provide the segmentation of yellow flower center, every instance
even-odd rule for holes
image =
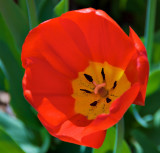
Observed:
[[[111,65],[106,62],[102,63],[92,62],[91,61],[89,65],[83,72],[79,72],[78,76],[79,77],[72,81],[73,92],[72,96],[75,100],[75,112],[81,114],[85,116],[90,120],[95,119],[98,115],[103,114],[103,113],[108,114],[110,109],[111,104],[119,97],[128,89],[130,88],[131,84],[128,80],[123,70],[117,67],[115,67]]]

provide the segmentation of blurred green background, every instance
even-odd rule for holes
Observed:
[[[125,125],[125,132],[121,153],[160,153],[160,8],[160,0],[80,0],[0,0],[0,153],[80,153],[113,153],[116,137],[116,128],[114,127],[110,128],[107,133],[106,139],[103,145],[100,149],[93,149],[61,141],[49,135],[47,131],[42,126],[36,117],[36,113],[33,109],[23,97],[21,81],[24,71],[21,65],[21,49],[25,38],[29,31],[40,23],[48,19],[59,16],[66,11],[90,7],[103,10],[109,14],[124,30],[128,34],[129,26],[131,26],[141,38],[147,48],[150,64],[150,70],[149,81],[147,90],[146,105],[145,107],[133,106],[128,110],[124,117]]]

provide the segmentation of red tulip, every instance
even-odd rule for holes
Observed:
[[[31,31],[28,35],[23,45],[22,54],[22,63],[25,70],[25,74],[23,80],[23,85],[24,95],[28,102],[38,111],[38,117],[50,134],[64,141],[95,148],[99,148],[103,143],[107,129],[116,124],[123,116],[131,104],[145,105],[145,96],[149,70],[149,66],[145,47],[134,31],[130,28],[129,38],[112,18],[111,18],[103,11],[90,8],[80,10],[67,12],[60,17],[52,19],[42,23]]]

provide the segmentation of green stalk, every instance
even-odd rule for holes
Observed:
[[[122,118],[116,125],[116,136],[114,150],[113,152],[116,153],[122,153],[122,145],[124,137],[124,119]]]
[[[150,66],[151,64],[151,59],[153,46],[154,32],[155,23],[156,9],[156,4],[157,0],[148,0],[147,3],[147,12],[146,17],[145,32],[145,46],[147,50],[149,62]]]

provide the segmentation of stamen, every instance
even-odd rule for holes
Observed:
[[[90,82],[94,81],[93,80],[92,76],[88,75],[89,74],[84,74],[85,78]]]
[[[113,87],[112,87],[114,90],[117,85],[117,81],[115,81]]]
[[[98,102],[96,101],[94,101],[94,102],[89,105],[91,106],[96,106]]]
[[[108,103],[112,101],[111,100],[110,98],[106,98],[106,102]]]
[[[101,74],[103,78],[104,81],[105,79],[104,68],[102,68],[101,73]]]
[[[91,91],[84,89],[80,89],[80,90],[85,92],[88,93],[93,93]]]

